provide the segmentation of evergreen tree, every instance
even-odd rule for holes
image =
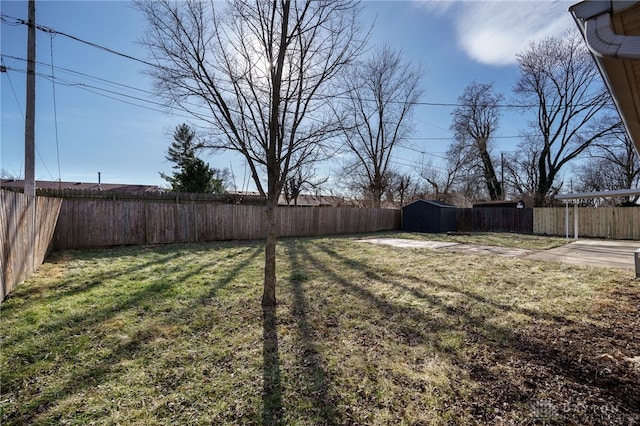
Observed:
[[[197,152],[198,148],[195,138],[196,134],[186,123],[176,127],[173,137],[173,141],[167,151],[166,159],[174,163],[173,168],[177,170],[171,175],[160,172],[161,177],[171,184],[171,190],[177,192],[204,193],[225,193],[224,180],[226,173],[210,167],[207,163],[197,157]]]

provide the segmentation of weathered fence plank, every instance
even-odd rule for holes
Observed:
[[[54,236],[54,248],[61,249],[180,242],[262,239],[266,236],[263,205],[246,205],[211,203],[173,203],[135,200],[129,201],[90,199],[69,199],[64,201]],[[401,213],[397,210],[381,209],[363,209],[347,207],[328,208],[300,207],[279,207],[277,211],[279,237],[312,236],[369,232],[399,229]]]
[[[472,232],[512,232],[528,234],[533,233],[533,209],[527,208],[522,209],[502,207],[492,207],[488,208],[462,208],[456,209],[457,223],[457,227],[459,231]]]
[[[600,238],[640,240],[640,208],[632,207],[603,207],[597,208],[587,207],[578,209],[578,236]],[[566,211],[565,206],[556,208],[535,208],[534,213],[534,233],[552,235],[566,235]],[[574,209],[571,205],[568,210],[568,232],[570,236],[574,236]]]
[[[61,199],[29,196],[19,193],[0,189],[0,302],[4,299],[15,286],[26,279],[42,264],[49,248],[62,201]]]

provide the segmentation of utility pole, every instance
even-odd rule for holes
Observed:
[[[25,169],[24,192],[27,195],[31,195],[35,196],[35,58],[36,48],[35,44],[36,40],[35,7],[35,0],[29,0],[28,5],[28,28],[27,51],[26,99],[25,134]]]
[[[502,200],[506,200],[506,189],[504,179],[504,152],[501,152],[501,182],[502,196]]]

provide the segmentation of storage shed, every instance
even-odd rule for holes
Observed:
[[[456,211],[456,207],[447,203],[431,200],[418,200],[402,208],[402,230],[409,232],[440,233],[451,231],[456,231],[457,227]]]

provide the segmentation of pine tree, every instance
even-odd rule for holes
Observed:
[[[219,170],[212,168],[205,162],[196,156],[198,149],[195,138],[196,134],[186,123],[176,127],[173,137],[173,141],[169,147],[165,158],[174,164],[173,168],[177,170],[170,176],[164,173],[160,173],[161,177],[171,184],[171,190],[175,192],[206,193],[225,193],[224,185],[225,171],[220,172]]]

